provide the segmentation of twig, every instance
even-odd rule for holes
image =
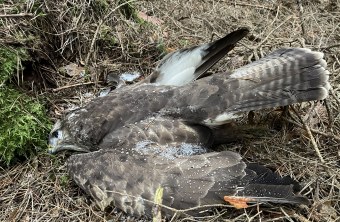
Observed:
[[[35,16],[31,13],[20,13],[16,14],[0,14],[0,18],[9,18],[13,17],[11,18],[26,17],[31,17]]]
[[[302,35],[306,41],[306,32],[305,25],[303,19],[303,7],[301,1],[302,0],[297,0],[297,2],[299,9],[299,14],[300,24],[302,31]]]
[[[103,23],[104,23],[103,20],[100,20],[94,35],[93,39],[92,39],[89,51],[85,60],[85,66],[88,66],[89,59],[91,55],[94,50],[94,45],[98,35],[100,29]]]
[[[4,44],[15,45],[24,45],[23,41],[22,40],[20,41],[15,40],[13,39],[14,40],[6,39],[0,39],[0,44]]]
[[[303,125],[305,129],[306,130],[309,137],[311,141],[312,145],[316,152],[321,162],[321,163],[325,163],[325,161],[321,154],[321,153],[318,147],[314,137],[309,126],[304,122],[306,121],[303,121]]]
[[[325,98],[324,102],[324,106],[325,105],[328,117],[329,122],[328,129],[332,130],[334,123],[334,119],[332,111],[327,100]]]
[[[237,2],[235,3],[234,4],[234,5],[243,6],[249,7],[253,7],[257,8],[264,9],[272,11],[275,11],[275,9],[267,7],[262,5],[257,5],[245,3]]]
[[[55,92],[65,89],[79,86],[88,85],[100,83],[100,81],[98,82],[91,82],[79,83],[70,85],[64,86],[54,89],[53,88],[53,92]]]
[[[315,164],[318,166],[322,167],[327,170],[332,174],[337,174],[337,170],[331,165],[330,165],[327,163],[322,163],[318,162],[314,159],[306,158],[308,157],[302,156],[300,155],[295,152],[291,151],[287,149],[285,149],[279,146],[274,146],[275,149],[281,150],[290,154],[296,157],[297,157],[302,160],[305,160],[306,162]],[[300,193],[302,193],[308,187],[313,183],[316,181],[311,180],[313,181],[308,182],[299,192]]]
[[[304,222],[310,222],[310,220],[309,220],[302,215],[295,213],[294,212],[294,217],[298,219],[299,221]]]
[[[340,142],[340,137],[339,137],[335,135],[319,131],[319,130],[314,129],[310,129],[311,132],[327,137],[332,138],[338,142]],[[297,126],[300,128],[304,128],[302,124],[300,124],[295,121],[288,119],[284,117],[282,117],[284,120]]]
[[[285,215],[285,219],[291,222],[293,222],[292,218],[291,220],[291,215],[290,215],[286,212],[284,210],[281,206],[280,208],[281,212]]]
[[[332,48],[340,47],[340,44],[336,44],[332,45],[319,48],[322,50],[328,50]]]
[[[340,106],[340,100],[338,99],[336,94],[334,90],[332,88],[329,90],[331,93],[331,94],[336,102],[338,107]]]
[[[317,154],[321,162],[321,163],[325,163],[324,158],[322,156],[317,144],[313,135],[310,128],[307,124],[306,121],[303,120],[297,111],[294,107],[293,105],[292,108],[294,112],[299,119],[302,124],[303,124],[303,128],[307,131],[308,136],[311,142],[313,147]]]

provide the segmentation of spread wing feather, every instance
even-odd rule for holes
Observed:
[[[154,73],[147,81],[153,82],[162,85],[172,85],[179,86],[184,85],[193,81],[201,76],[231,50],[235,47],[236,43],[249,33],[249,29],[243,28],[229,34],[222,38],[210,43],[185,49],[178,50],[167,55],[158,63]]]
[[[239,155],[235,153],[227,151],[216,153],[209,153],[193,156],[184,156],[173,159],[166,158],[156,155],[129,155],[114,149],[109,150],[101,150],[89,153],[74,155],[69,158],[68,163],[69,173],[79,186],[95,199],[96,203],[103,209],[109,205],[113,205],[132,215],[139,216],[145,215],[151,216],[154,198],[156,191],[159,187],[163,188],[163,210],[168,216],[175,213],[167,208],[184,209],[211,204],[224,203],[224,196],[232,196],[244,198],[251,198],[251,202],[264,202],[268,201],[286,203],[309,203],[304,197],[294,195],[292,181],[286,181],[267,169],[265,173],[256,171],[255,167],[248,168]],[[263,180],[264,176],[270,177],[272,180]],[[197,211],[187,213],[197,215]]]

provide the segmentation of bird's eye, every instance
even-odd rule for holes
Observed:
[[[53,132],[50,134],[54,137],[58,138],[58,131],[57,130]]]

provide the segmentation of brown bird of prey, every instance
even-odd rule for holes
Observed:
[[[214,152],[211,147],[224,142],[223,134],[224,126],[240,116],[244,112],[326,98],[330,87],[328,80],[329,76],[322,53],[303,48],[287,48],[274,51],[261,59],[228,73],[216,73],[207,77],[206,71],[224,56],[249,32],[243,27],[214,42],[173,52],[162,59],[149,77],[136,84],[124,86],[103,97],[95,98],[85,106],[70,113],[62,120],[56,123],[49,137],[51,153],[63,150],[83,151],[73,155],[67,161],[69,174],[77,184],[93,198],[102,210],[111,204],[133,216],[152,215],[156,190],[163,190],[161,208],[165,215],[172,215],[170,208],[184,209],[211,204],[218,204],[227,201],[237,207],[246,207],[247,203],[266,202],[304,204],[309,201],[296,193],[295,181],[287,177],[282,178],[263,166],[245,163],[239,154],[230,151]]]

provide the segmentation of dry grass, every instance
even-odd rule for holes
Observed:
[[[289,175],[301,182],[303,188],[301,192],[312,200],[312,206],[268,206],[254,207],[244,210],[225,209],[215,210],[207,220],[215,221],[335,221],[340,219],[340,139],[340,44],[340,2],[336,0],[304,1],[215,1],[211,0],[199,1],[192,0],[186,1],[177,0],[161,1],[138,1],[132,2],[138,12],[143,12],[152,17],[149,23],[142,23],[136,20],[126,18],[116,4],[109,1],[98,1],[64,0],[57,3],[34,2],[47,12],[48,16],[38,16],[38,11],[29,5],[21,5],[26,16],[22,17],[1,17],[3,24],[12,25],[17,29],[6,29],[0,33],[0,44],[19,44],[30,48],[35,58],[34,75],[43,77],[43,87],[33,87],[28,89],[48,96],[51,103],[50,111],[52,118],[60,118],[70,107],[83,105],[104,86],[104,80],[108,73],[121,73],[125,71],[140,71],[147,76],[162,52],[201,43],[214,39],[242,26],[251,27],[251,35],[244,39],[214,70],[227,70],[240,66],[258,58],[277,48],[290,46],[305,47],[324,52],[328,63],[333,90],[328,99],[322,103],[309,103],[295,106],[296,113],[293,109],[283,122],[275,119],[281,112],[274,110],[255,113],[255,123],[269,126],[269,135],[250,139],[237,144],[228,144],[227,148],[241,153],[247,160],[261,163],[275,169],[282,175]],[[68,178],[64,164],[66,157],[61,155],[55,157],[40,155],[33,159],[6,169],[0,169],[0,221],[88,221],[129,220],[126,216],[117,213],[114,208],[102,213],[91,205],[91,200]],[[59,68],[70,63],[87,65],[88,76],[68,76],[59,72]],[[97,11],[88,6],[97,2],[108,2],[112,6]],[[39,36],[39,41],[30,41],[27,37],[27,26],[31,26],[30,33]],[[9,14],[10,9],[14,4],[8,0],[0,14]],[[18,35],[23,36],[21,41],[9,37]],[[245,117],[240,123],[248,122]],[[88,83],[80,87],[79,83]],[[37,79],[32,85],[37,86]]]

